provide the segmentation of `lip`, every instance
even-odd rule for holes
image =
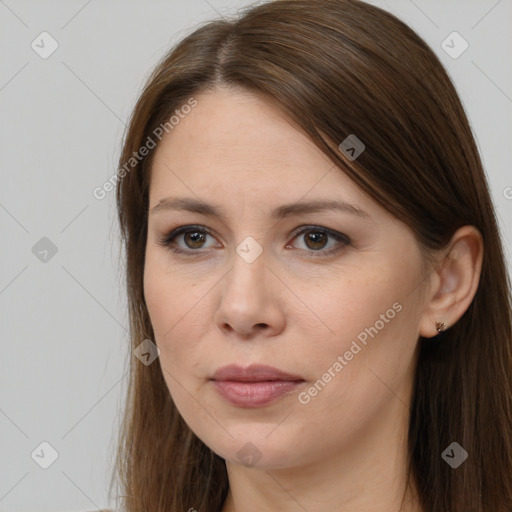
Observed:
[[[252,365],[246,368],[236,365],[228,365],[216,371],[211,380],[217,392],[233,405],[240,407],[260,407],[270,404],[282,396],[292,393],[305,382],[300,376],[283,371],[276,368],[264,365]]]
[[[219,369],[213,374],[212,379],[216,381],[260,382],[267,381],[303,381],[302,377],[281,370],[267,365],[254,364],[247,367],[243,367],[235,364],[230,364]]]

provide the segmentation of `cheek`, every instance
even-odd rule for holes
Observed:
[[[170,371],[180,367],[178,363],[183,356],[191,353],[191,340],[199,339],[197,331],[200,327],[200,322],[197,322],[197,318],[202,318],[206,312],[202,310],[200,288],[184,278],[182,274],[173,271],[165,263],[159,255],[154,255],[151,251],[147,251],[146,263],[144,273],[144,296],[155,338],[154,342],[160,349],[161,364]]]
[[[314,292],[304,286],[299,296],[304,297],[304,302],[308,305],[310,312],[309,316],[316,318],[320,325],[319,334],[324,340],[325,344],[339,347],[339,343],[348,342],[369,327],[374,325],[378,320],[380,325],[380,315],[389,310],[388,317],[396,316],[393,305],[399,298],[401,294],[399,288],[400,284],[391,274],[384,276],[384,268],[380,272],[376,270],[371,272],[355,271],[349,276],[329,277],[316,287]]]
[[[352,273],[350,279],[341,279],[328,285],[326,294],[316,293],[311,296],[316,300],[313,309],[331,331],[321,328],[311,351],[305,339],[302,352],[312,371],[311,385],[299,399],[305,410],[314,410],[317,417],[328,416],[333,419],[332,428],[334,437],[339,436],[338,429],[344,430],[348,438],[379,412],[385,404],[395,401],[397,396],[406,404],[406,389],[411,375],[416,333],[415,319],[419,308],[410,286],[416,275],[416,269],[410,265],[400,272],[393,266],[381,267],[379,271]]]
[[[208,358],[212,350],[219,350],[218,346],[212,347],[208,346],[215,310],[212,301],[217,290],[215,286],[219,278],[212,272],[198,271],[197,268],[171,266],[161,251],[147,250],[144,276],[144,295],[155,338],[154,342],[160,350],[160,363],[170,391],[177,402],[184,386],[193,393],[197,383],[205,378],[205,358]],[[183,401],[190,399],[190,395],[184,395]]]
[[[419,279],[420,272],[418,267],[410,262],[406,265],[397,265],[388,260],[367,270],[357,269],[347,275],[327,280],[323,284],[317,282],[314,292],[307,295],[307,288],[302,288],[299,296],[309,297],[308,305],[315,315],[308,314],[315,322],[318,329],[315,344],[318,350],[310,351],[304,344],[304,350],[319,378],[330,370],[336,373],[332,366],[342,357],[343,372],[350,385],[355,384],[372,368],[376,372],[381,371],[390,378],[399,377],[399,373],[406,371],[416,345],[415,340],[419,307],[413,284]],[[308,332],[314,332],[311,326]],[[340,365],[337,373],[341,374]]]
[[[201,295],[195,290],[200,288],[191,283],[186,284],[186,293],[180,289],[180,278],[170,273],[163,267],[158,266],[149,256],[146,266],[144,276],[144,293],[148,311],[155,338],[154,342],[160,350],[159,359],[164,379],[176,405],[182,414],[187,415],[187,408],[191,406],[189,393],[184,393],[184,388],[194,395],[194,371],[199,365],[201,359],[197,344],[193,341],[201,338],[201,324],[196,318],[202,318],[206,313],[201,305]]]
[[[195,296],[198,292],[194,282],[183,271],[178,271],[170,265],[165,251],[151,247],[146,250],[146,255],[144,271],[144,296],[153,328],[156,338],[162,339],[166,337],[183,321],[188,321],[187,317],[200,298]]]

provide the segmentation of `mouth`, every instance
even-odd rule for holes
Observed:
[[[243,367],[235,364],[231,364],[218,369],[210,379],[217,381],[259,382],[270,381],[303,381],[302,377],[295,375],[267,365],[251,365],[247,367]]]
[[[210,380],[218,393],[231,404],[240,407],[260,407],[270,404],[279,398],[294,392],[305,383],[304,379],[297,375],[286,372],[276,368],[264,365],[252,365],[246,368],[236,365],[228,365],[217,370]]]

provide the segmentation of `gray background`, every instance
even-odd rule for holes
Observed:
[[[127,382],[127,319],[118,256],[119,247],[113,191],[103,200],[94,199],[91,191],[115,173],[125,123],[148,73],[168,48],[205,20],[222,15],[227,16],[251,2],[230,0],[146,1],[43,1],[0,0],[0,79],[1,158],[0,221],[2,241],[0,273],[1,348],[0,363],[0,511],[86,511],[114,505],[106,499],[112,465],[117,424]],[[454,80],[469,115],[488,175],[509,255],[512,237],[512,177],[509,169],[512,161],[512,87],[511,50],[512,0],[466,1],[389,0],[371,2],[396,14],[419,33],[438,54]],[[440,44],[455,30],[469,43],[469,48],[458,58],[449,57]],[[37,36],[47,30],[60,46],[45,60],[31,46],[33,40],[48,51],[49,44]],[[38,465],[50,461],[51,451],[40,443],[47,441],[59,455],[47,470]],[[45,252],[43,236],[51,240],[58,252]]]

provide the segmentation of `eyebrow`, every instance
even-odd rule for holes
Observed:
[[[314,213],[329,210],[333,210],[353,214],[365,219],[369,219],[371,215],[354,205],[340,200],[313,200],[311,201],[294,203],[282,205],[273,209],[271,213],[271,217],[277,219],[281,219],[291,215]],[[222,208],[216,205],[210,204],[191,198],[165,198],[150,210],[150,214],[154,214],[165,211],[187,211],[208,216],[213,216],[227,220]]]

